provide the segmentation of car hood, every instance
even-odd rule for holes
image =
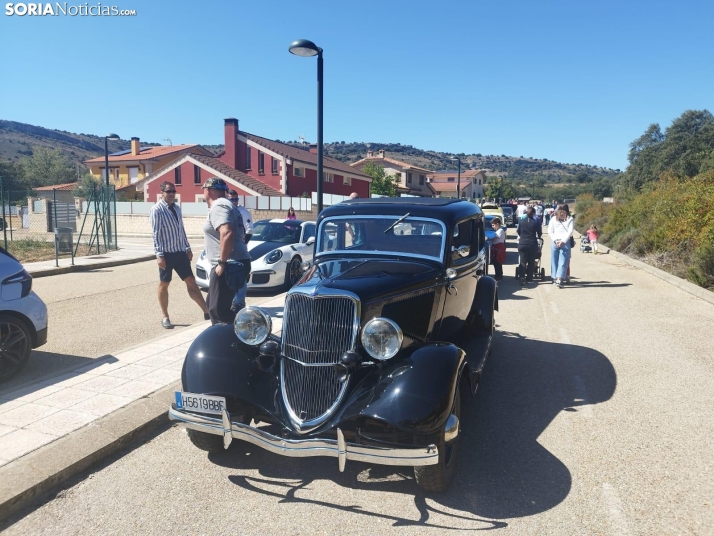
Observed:
[[[251,240],[247,245],[251,261],[255,261],[272,251],[290,245],[282,242],[262,241],[255,241]]]
[[[357,295],[363,303],[389,298],[391,296],[437,284],[443,281],[444,273],[443,269],[425,261],[412,260],[378,259],[361,258],[346,260],[326,260],[312,266],[290,292],[303,292],[317,296],[323,292],[346,291]]]

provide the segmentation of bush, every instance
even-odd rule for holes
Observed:
[[[578,197],[576,228],[583,233],[593,222],[601,231],[601,242],[618,251],[643,258],[660,267],[707,288],[714,288],[714,169],[689,179],[682,179],[672,174],[665,173],[658,182],[646,186],[641,193],[625,200],[617,199],[615,204],[602,204],[587,196]]]

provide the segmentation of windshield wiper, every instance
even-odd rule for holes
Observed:
[[[384,231],[384,235],[385,234],[392,229],[398,224],[402,222],[408,217],[410,216],[410,213],[408,213],[403,216],[397,220]]]

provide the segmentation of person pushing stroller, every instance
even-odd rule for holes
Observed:
[[[519,237],[518,248],[520,264],[519,267],[519,281],[522,286],[526,283],[533,282],[533,277],[536,266],[536,259],[540,252],[540,247],[537,239],[542,239],[542,225],[535,217],[536,213],[534,207],[529,207],[526,211],[526,217],[519,222],[517,232]]]

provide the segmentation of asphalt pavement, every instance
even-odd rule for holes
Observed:
[[[499,287],[498,331],[482,385],[473,401],[464,408],[464,423],[457,479],[444,495],[424,495],[417,489],[410,470],[350,463],[342,474],[333,458],[288,459],[234,441],[228,452],[209,456],[193,447],[181,428],[172,427],[129,452],[108,459],[91,477],[79,480],[47,502],[0,527],[7,534],[225,533],[344,534],[431,534],[493,529],[518,534],[714,534],[714,416],[711,350],[712,305],[612,255],[573,254],[571,283],[562,290],[544,281],[520,288],[513,275],[517,254],[511,238],[503,283]],[[549,244],[546,240],[543,259],[547,274]]]

